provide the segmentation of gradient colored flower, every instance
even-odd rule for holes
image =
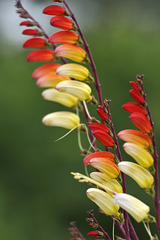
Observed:
[[[105,151],[100,151],[98,152],[94,152],[89,154],[85,157],[83,161],[85,165],[89,165],[91,160],[94,161],[100,161],[104,159],[114,162],[115,156],[113,153]]]
[[[121,171],[129,176],[136,181],[138,185],[142,188],[149,189],[152,187],[154,181],[153,177],[150,172],[143,167],[135,163],[124,161],[119,163],[118,162],[118,166],[120,170]]]
[[[119,215],[119,211],[118,213],[119,207],[118,205],[113,203],[113,199],[110,195],[103,191],[99,189],[91,188],[86,191],[87,197],[98,205],[103,212],[107,215],[112,215],[116,217],[120,216]]]
[[[57,32],[51,35],[48,39],[49,42],[55,44],[74,44],[78,42],[79,38],[78,34],[74,32],[70,31],[61,31]]]
[[[136,91],[140,92],[141,91],[141,87],[137,84],[138,83],[134,81],[130,81],[130,84],[133,90],[134,89]]]
[[[133,112],[135,113],[132,113],[129,117],[133,124],[137,127],[143,132],[146,133],[150,133],[150,132],[152,129],[150,122],[147,117],[143,114],[138,112]]]
[[[136,103],[132,102],[128,102],[124,104],[122,105],[124,106],[122,106],[124,110],[125,110],[130,113],[137,112],[139,112],[145,115],[147,114],[145,109],[141,106]]]
[[[60,57],[64,57],[77,62],[83,62],[86,56],[86,52],[80,47],[76,45],[70,44],[65,44],[58,46],[55,50],[55,55]]]
[[[105,125],[101,123],[95,122],[94,123],[90,123],[88,126],[91,130],[95,131],[96,130],[101,130],[107,133],[109,133],[110,129]]]
[[[93,134],[97,140],[98,139],[104,146],[109,147],[113,147],[114,143],[114,142],[111,136],[103,130],[94,130]]]
[[[48,89],[43,91],[42,94],[43,98],[47,100],[57,102],[65,106],[69,107],[73,107],[77,105],[78,101],[79,100],[75,97],[71,95],[66,93],[62,93],[58,91],[57,90],[52,88],[53,89]]]
[[[79,80],[83,81],[87,79],[88,77],[89,79],[90,74],[88,69],[81,65],[72,63],[67,63],[69,64],[65,64],[59,67],[56,72],[57,72],[57,74],[61,76],[65,76]]]
[[[138,222],[140,222],[148,217],[148,214],[150,210],[149,206],[148,206],[141,201],[134,197],[128,194],[124,193],[115,193],[113,196],[113,203],[117,204],[118,205],[125,210]]]
[[[60,82],[65,80],[69,80],[69,78],[64,76],[60,76],[54,73],[50,73],[46,75],[45,75],[38,79],[36,83],[38,85],[36,86],[43,87],[56,87],[56,85]]]
[[[39,36],[40,34],[40,32],[36,29],[27,29],[23,30],[22,34],[27,35]]]
[[[148,135],[145,134],[137,130],[130,129],[126,129],[126,130],[121,131],[118,133],[118,137],[123,140],[127,142],[129,142],[137,144],[141,146],[141,147],[148,148],[152,145],[152,142]]]
[[[45,14],[50,15],[59,15],[57,16],[61,15],[64,15],[66,11],[65,10],[63,7],[56,5],[52,5],[47,7],[43,10],[44,15]]]
[[[123,146],[123,147],[127,154],[131,156],[136,162],[145,168],[148,168],[152,166],[154,161],[152,155],[146,150],[140,146],[136,144],[132,143],[125,143]]]
[[[51,74],[56,74],[56,71],[59,66],[61,66],[61,64],[55,63],[49,63],[45,64],[41,66],[36,69],[35,70],[32,74],[32,77],[36,79],[37,79],[48,74],[53,73]]]
[[[39,50],[35,50],[28,54],[27,59],[27,61],[45,61],[43,62],[48,61],[46,62],[51,61],[54,59],[54,51],[50,49],[37,49]]]
[[[102,120],[106,121],[108,118],[107,114],[105,113],[104,108],[102,105],[99,105],[97,111],[98,114]]]
[[[28,48],[40,48],[45,46],[46,44],[46,43],[45,39],[36,37],[32,38],[31,38],[27,40],[24,42],[23,47]]]
[[[90,96],[91,92],[91,88],[86,84],[82,82],[71,80],[66,80],[68,81],[63,81],[56,85],[56,89],[59,91],[67,93],[72,95],[76,97],[81,101],[87,100],[91,101],[92,99],[91,94]]]
[[[52,18],[51,17],[50,23],[51,25],[57,28],[59,28],[65,30],[69,30],[73,29],[74,24],[73,23],[71,19],[70,21],[70,19],[63,16],[56,16]]]
[[[62,127],[68,129],[72,129],[76,127],[80,128],[81,127],[80,125],[80,121],[79,117],[75,114],[71,112],[63,111],[59,112],[57,112],[51,113],[45,116],[42,120],[43,124],[49,126],[53,126]]]
[[[138,103],[142,105],[145,103],[143,102],[145,102],[143,97],[139,92],[132,89],[129,91],[129,92],[132,98]]]

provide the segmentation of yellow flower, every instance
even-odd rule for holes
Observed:
[[[89,189],[88,189],[86,193],[88,198],[90,199],[97,204],[104,213],[108,215],[112,215],[116,217],[120,216],[119,215],[119,211],[118,213],[119,207],[118,205],[113,203],[113,197],[110,196],[110,195],[103,191],[95,188],[91,188]]]
[[[45,116],[42,120],[43,123],[48,126],[54,126],[61,127],[69,129],[73,129],[74,127],[78,127],[78,128],[82,127],[80,125],[80,121],[79,117],[75,114],[71,112],[63,111],[59,112],[57,112],[51,113]]]
[[[65,76],[79,80],[83,81],[88,79],[90,76],[89,70],[83,66],[78,64],[70,63],[66,64],[65,64],[61,66],[57,69],[56,73],[61,76]]]
[[[59,83],[56,85],[56,89],[61,92],[67,93],[72,95],[76,97],[81,101],[86,100],[92,100],[92,98],[90,94],[91,94],[91,88],[85,83],[77,81],[71,80],[66,80],[68,81],[63,81]]]
[[[134,197],[130,195],[123,193],[114,193],[113,198],[113,203],[117,204],[118,205],[129,213],[137,222],[141,222],[142,220],[147,218],[150,210],[149,206],[148,206],[141,201]]]
[[[60,92],[53,88],[45,90],[42,93],[43,98],[47,100],[57,102],[65,106],[70,107],[76,106],[78,102],[78,98],[75,97],[67,93],[64,93]]]
[[[148,171],[143,167],[135,163],[124,161],[119,163],[118,162],[118,166],[120,170],[121,171],[126,174],[130,176],[130,177],[134,179],[141,188],[150,189],[152,186],[154,180],[153,177],[149,171]]]

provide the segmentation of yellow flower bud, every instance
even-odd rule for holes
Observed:
[[[141,188],[150,189],[152,186],[154,180],[153,177],[149,171],[148,171],[143,167],[135,163],[124,161],[119,163],[118,162],[118,166],[120,170],[121,171],[126,174],[130,176],[130,177],[134,179]]]
[[[45,90],[42,93],[43,98],[47,100],[57,102],[65,106],[70,107],[76,106],[78,102],[78,98],[75,97],[67,93],[64,93],[60,92],[53,88]]]
[[[137,222],[141,222],[142,220],[147,218],[150,210],[149,206],[148,206],[141,201],[134,197],[130,195],[123,193],[114,193],[113,198],[113,203],[117,204],[122,208],[128,212]]]
[[[67,93],[72,95],[76,97],[81,101],[86,100],[91,100],[92,98],[90,94],[91,94],[91,88],[85,83],[77,81],[71,80],[66,80],[68,81],[63,81],[59,83],[56,85],[56,89],[61,92]]]
[[[81,126],[77,126],[80,124],[80,120],[78,116],[75,114],[71,112],[63,111],[59,112],[57,112],[51,113],[45,116],[42,120],[43,123],[48,126],[54,126],[61,127],[69,129],[74,129],[72,128],[76,127],[80,128]]]
[[[110,195],[103,191],[99,189],[93,188],[89,188],[86,193],[88,198],[90,199],[97,204],[104,213],[108,215],[112,215],[116,217],[120,216],[119,215],[118,209],[119,211],[119,207],[118,205],[113,203],[113,199]]]

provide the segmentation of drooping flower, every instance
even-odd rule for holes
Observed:
[[[150,168],[153,164],[154,161],[152,155],[146,150],[142,147],[136,144],[132,143],[125,143],[123,146],[123,147],[127,154],[128,154],[139,164],[145,168]]]
[[[109,133],[110,129],[105,125],[101,123],[95,122],[91,123],[87,126],[92,130],[94,131],[97,130],[101,130],[107,133]]]
[[[50,23],[51,25],[57,28],[59,28],[65,30],[69,30],[73,29],[74,25],[72,21],[71,19],[70,21],[70,19],[63,16],[56,16],[52,18],[51,17]]]
[[[45,46],[46,44],[46,43],[45,39],[36,37],[32,38],[31,38],[27,40],[24,42],[23,47],[28,48],[40,48]]]
[[[97,129],[99,130],[94,130],[93,134],[97,140],[98,139],[104,146],[108,147],[112,147],[114,146],[114,142],[112,137],[107,133],[105,131],[101,130]]]
[[[68,129],[72,129],[76,127],[81,128],[80,124],[80,120],[78,116],[75,114],[71,112],[63,111],[59,111],[61,112],[57,112],[51,113],[45,116],[42,120],[43,124],[47,125],[48,126],[54,126],[66,128]]]
[[[80,47],[76,45],[70,44],[65,44],[58,46],[55,50],[55,55],[60,57],[64,57],[77,62],[83,62],[86,56],[86,52]]]
[[[61,64],[55,63],[48,63],[46,64],[45,64],[41,66],[34,70],[33,74],[32,72],[32,77],[36,79],[37,79],[48,74],[52,73],[56,74],[56,71],[59,66],[61,66]]]
[[[110,195],[103,191],[99,189],[93,188],[89,188],[91,189],[88,189],[86,193],[88,198],[90,199],[98,205],[103,212],[107,215],[112,215],[116,217],[120,216],[119,215],[119,211],[118,213],[119,207],[118,205],[113,203],[113,199]]]
[[[48,39],[49,42],[55,44],[74,44],[78,42],[79,38],[78,34],[74,32],[70,31],[59,31],[51,35]]]
[[[145,103],[143,102],[145,102],[143,97],[139,92],[132,89],[129,91],[129,92],[133,99],[138,103],[142,105]]]
[[[38,85],[36,86],[43,87],[56,87],[56,85],[60,82],[65,80],[68,81],[69,79],[68,77],[64,76],[60,76],[54,73],[50,73],[48,74],[43,76],[38,79],[36,83]]]
[[[127,142],[129,142],[137,144],[145,148],[149,148],[152,144],[152,142],[148,135],[145,134],[137,130],[129,129],[125,129],[127,130],[123,130],[118,133],[118,137],[123,140]]]
[[[65,9],[63,7],[56,5],[52,5],[50,6],[49,6],[45,8],[44,7],[43,13],[49,15],[59,15],[57,16],[64,15],[66,13]]]
[[[45,90],[42,93],[43,98],[47,100],[57,102],[65,106],[69,107],[73,107],[77,105],[78,101],[79,100],[75,97],[69,94],[60,92],[53,88]]]
[[[122,105],[124,106],[122,106],[124,110],[125,110],[130,113],[139,112],[145,115],[147,114],[145,109],[141,106],[136,103],[132,102],[128,102],[124,104]]]
[[[85,83],[77,81],[72,80],[68,80],[66,81],[62,81],[56,85],[56,89],[59,91],[67,93],[72,95],[76,97],[81,101],[87,100],[91,101],[92,100],[91,93],[91,88]]]
[[[143,167],[137,164],[132,162],[123,161],[119,163],[118,162],[118,166],[120,170],[121,171],[126,174],[128,175],[137,182],[137,183],[141,188],[150,189],[152,186],[154,181],[153,177],[150,172]]]
[[[143,132],[146,133],[150,133],[150,132],[152,128],[150,122],[147,117],[143,114],[138,112],[133,112],[135,113],[132,113],[129,117],[133,124],[137,127]]]
[[[113,153],[105,151],[100,151],[98,152],[94,152],[89,154],[85,157],[83,161],[85,165],[89,165],[91,160],[94,161],[92,160],[96,161],[100,161],[102,159],[106,159],[110,161],[114,162],[115,158],[115,155]]]
[[[97,112],[101,119],[105,121],[109,118],[108,117],[104,110],[104,107],[101,105],[99,105],[97,109]]]
[[[72,63],[67,63],[69,64],[65,64],[59,67],[56,72],[57,72],[57,74],[61,76],[65,76],[79,80],[83,81],[89,78],[90,74],[88,69],[81,65]]]
[[[27,61],[42,61],[46,62],[51,61],[54,59],[54,51],[50,49],[37,49],[39,50],[35,50],[28,54],[27,59]]]
[[[130,84],[133,90],[134,89],[136,91],[140,92],[141,91],[141,87],[137,84],[138,83],[134,81],[130,81]]]
[[[128,194],[124,193],[115,193],[113,196],[113,203],[117,204],[118,205],[129,213],[138,223],[147,218],[150,210],[149,206],[148,206],[138,199]]]

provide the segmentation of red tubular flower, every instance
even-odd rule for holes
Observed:
[[[35,25],[34,22],[30,21],[24,21],[20,23],[20,26],[34,26]]]
[[[103,236],[103,233],[97,230],[92,231],[88,232],[88,234],[86,235],[93,236],[98,236],[96,237],[101,236]]]
[[[89,124],[88,126],[91,130],[95,131],[96,130],[101,130],[107,133],[109,132],[109,128],[105,125],[101,123],[94,122],[94,123]]]
[[[61,16],[59,15],[64,15],[66,11],[65,10],[63,7],[55,5],[51,5],[51,6],[46,7],[43,11],[44,14],[51,15],[56,15]]]
[[[97,139],[105,146],[108,147],[113,147],[114,142],[111,136],[103,131],[104,130],[95,130],[93,133],[93,134],[96,138]]]
[[[70,31],[61,31],[57,32],[51,35],[48,39],[49,42],[55,44],[67,44],[65,43],[71,44],[75,44],[79,39],[79,37],[77,33]]]
[[[54,51],[50,49],[38,49],[40,50],[35,50],[28,54],[27,59],[27,61],[45,61],[43,62],[48,61],[46,62],[51,61],[54,59]]]
[[[132,89],[129,91],[129,92],[132,98],[138,103],[143,105],[145,101],[144,100],[143,96],[138,92]]]
[[[150,132],[152,128],[150,122],[147,117],[144,114],[137,112],[133,113],[129,116],[129,117],[133,124],[138,127],[141,131],[145,133],[149,133]]]
[[[46,43],[45,39],[36,37],[35,38],[31,38],[25,41],[23,45],[23,47],[28,48],[40,48],[45,46],[46,44]]]
[[[141,87],[134,81],[130,81],[130,84],[133,90],[134,89],[135,91],[139,91],[137,92],[141,91]]]
[[[128,102],[124,104],[122,105],[124,106],[122,106],[124,110],[125,110],[130,113],[137,112],[139,112],[145,115],[147,114],[145,109],[141,106],[136,103],[132,102]]]
[[[56,16],[52,18],[51,17],[50,24],[54,27],[59,28],[65,30],[69,30],[73,29],[73,23],[71,19],[70,21],[70,19],[63,16]]]
[[[31,35],[36,36],[40,35],[40,32],[36,29],[25,29],[22,33],[22,34],[27,35]]]
[[[100,152],[96,152],[88,154],[84,159],[84,161],[83,161],[85,165],[89,165],[90,164],[90,160],[97,161],[101,160],[102,159],[106,159],[110,161],[114,162],[115,157],[114,154],[110,153],[112,152],[102,151],[98,151]]]
[[[56,74],[56,71],[59,66],[61,66],[61,64],[55,63],[50,63],[43,65],[39,67],[32,73],[32,77],[35,79],[37,79],[51,73]]]
[[[104,107],[101,105],[99,105],[97,111],[97,112],[101,119],[105,121],[106,119],[107,121],[108,117],[104,110]]]

